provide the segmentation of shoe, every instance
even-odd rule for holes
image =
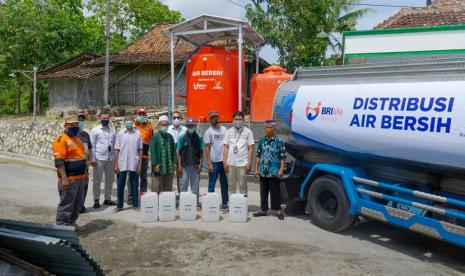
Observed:
[[[227,205],[226,208],[222,209],[223,214],[229,213],[229,208]]]
[[[100,208],[100,204],[98,200],[94,201],[94,203],[93,208],[96,209]]]
[[[267,212],[262,210],[257,211],[259,212],[253,213],[253,217],[255,217],[268,216]]]
[[[140,208],[135,207],[131,208],[136,212],[139,212],[140,210]]]
[[[123,208],[115,208],[113,211],[113,213],[117,213],[123,210]]]
[[[104,205],[113,206],[116,204],[112,201],[110,200],[104,200],[103,203]]]
[[[228,209],[228,205],[226,204],[224,205],[222,205],[221,210],[225,210]]]
[[[284,220],[284,217],[283,213],[277,213],[276,216],[279,220]]]
[[[133,199],[129,198],[127,200],[127,205],[132,205],[132,200]]]
[[[83,207],[80,212],[81,214],[84,213],[88,213],[89,211],[84,207]]]

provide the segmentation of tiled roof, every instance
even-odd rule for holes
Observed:
[[[445,25],[454,25],[465,24],[465,0],[436,0],[429,7],[413,8],[403,8],[398,12],[381,23],[376,26],[375,29],[400,28],[413,27],[425,27]]]
[[[142,63],[149,64],[166,64],[170,63],[170,39],[163,31],[168,27],[175,24],[157,24],[144,35],[121,50],[117,53],[110,56],[110,64],[138,64]],[[174,56],[176,62],[182,62],[188,54],[194,47],[188,43],[180,39],[176,46]],[[97,66],[104,64],[104,57],[101,57],[94,60],[93,64]]]

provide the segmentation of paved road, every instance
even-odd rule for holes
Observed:
[[[320,264],[309,262],[313,268],[312,272],[316,274],[331,274],[327,267],[321,266],[322,259],[342,255],[345,262],[351,263],[351,270],[346,273],[353,275],[366,274],[393,275],[421,273],[421,275],[465,275],[465,258],[464,249],[425,237],[418,234],[382,224],[374,221],[364,222],[343,234],[336,234],[324,231],[312,225],[307,217],[286,217],[285,221],[279,221],[274,217],[252,218],[246,224],[233,224],[228,222],[228,216],[224,215],[222,220],[217,223],[205,223],[200,220],[189,222],[178,221],[172,222],[143,224],[139,223],[137,214],[130,210],[113,214],[110,208],[97,210],[90,208],[91,212],[82,216],[84,221],[88,221],[105,219],[130,223],[141,229],[147,229],[160,227],[174,229],[194,229],[251,241],[277,241],[301,246],[316,247],[320,253]],[[0,200],[4,205],[25,207],[33,213],[41,208],[48,208],[53,211],[57,204],[56,175],[54,170],[35,167],[20,161],[0,157]],[[258,209],[259,197],[258,192],[252,191],[249,195],[250,212]],[[31,217],[25,214],[22,218],[10,209],[1,207],[0,216],[19,219]],[[89,189],[89,196],[86,205],[91,206],[92,189]],[[202,179],[201,192],[206,190],[206,181]],[[336,260],[331,260],[330,265],[342,265]],[[48,218],[46,223],[53,223],[53,218]],[[337,273],[344,275],[343,271]]]

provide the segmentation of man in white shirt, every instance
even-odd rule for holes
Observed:
[[[114,173],[113,169],[114,165],[114,148],[116,137],[114,129],[109,126],[110,118],[109,114],[103,111],[100,115],[100,124],[92,129],[90,136],[90,141],[93,146],[92,151],[92,159],[91,163],[93,167],[93,182],[94,208],[100,208],[100,203],[99,203],[101,188],[101,184],[103,173],[105,174],[104,200],[103,205],[115,205],[111,200],[111,193],[114,180]]]
[[[181,136],[186,133],[187,129],[186,127],[181,125],[181,121],[182,119],[181,115],[178,111],[174,111],[172,115],[172,126],[171,124],[168,128],[168,133],[172,135],[174,139],[175,144],[177,144],[178,141]]]
[[[224,170],[223,161],[224,138],[227,132],[227,128],[219,124],[219,113],[215,111],[211,111],[209,115],[211,126],[206,131],[204,135],[204,139],[208,169],[209,177],[208,192],[214,192],[216,183],[219,175],[220,179],[221,191],[222,199],[222,209],[226,209],[228,202],[228,183],[226,174]]]
[[[134,123],[132,119],[128,119],[125,124],[126,128],[120,131],[117,136],[115,144],[115,161],[114,170],[117,175],[117,206],[114,212],[122,211],[124,198],[124,192],[127,175],[129,174],[131,186],[132,202],[133,210],[138,211],[139,209],[138,191],[139,177],[139,173],[141,169],[142,153],[143,146],[142,139],[140,132],[134,128]]]
[[[169,126],[167,132],[173,136],[175,145],[175,148],[177,148],[177,143],[180,137],[186,133],[187,131],[187,127],[181,125],[182,116],[181,115],[179,111],[174,111],[172,114],[172,125]],[[176,173],[177,189],[179,194],[181,192],[180,183],[180,178],[178,173]]]
[[[244,126],[244,113],[239,111],[233,114],[233,127],[227,130],[226,136],[224,140],[223,161],[224,169],[228,174],[229,194],[237,193],[236,187],[238,186],[240,194],[247,194],[247,186],[246,177],[251,168],[254,140],[252,131],[248,128]]]

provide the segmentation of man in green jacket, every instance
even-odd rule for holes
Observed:
[[[151,191],[159,193],[163,191],[172,191],[173,173],[176,169],[177,162],[177,154],[173,137],[167,132],[168,128],[168,117],[164,115],[159,117],[159,125],[158,123],[159,130],[151,139],[149,149],[150,147],[150,153],[152,168],[152,176]]]

